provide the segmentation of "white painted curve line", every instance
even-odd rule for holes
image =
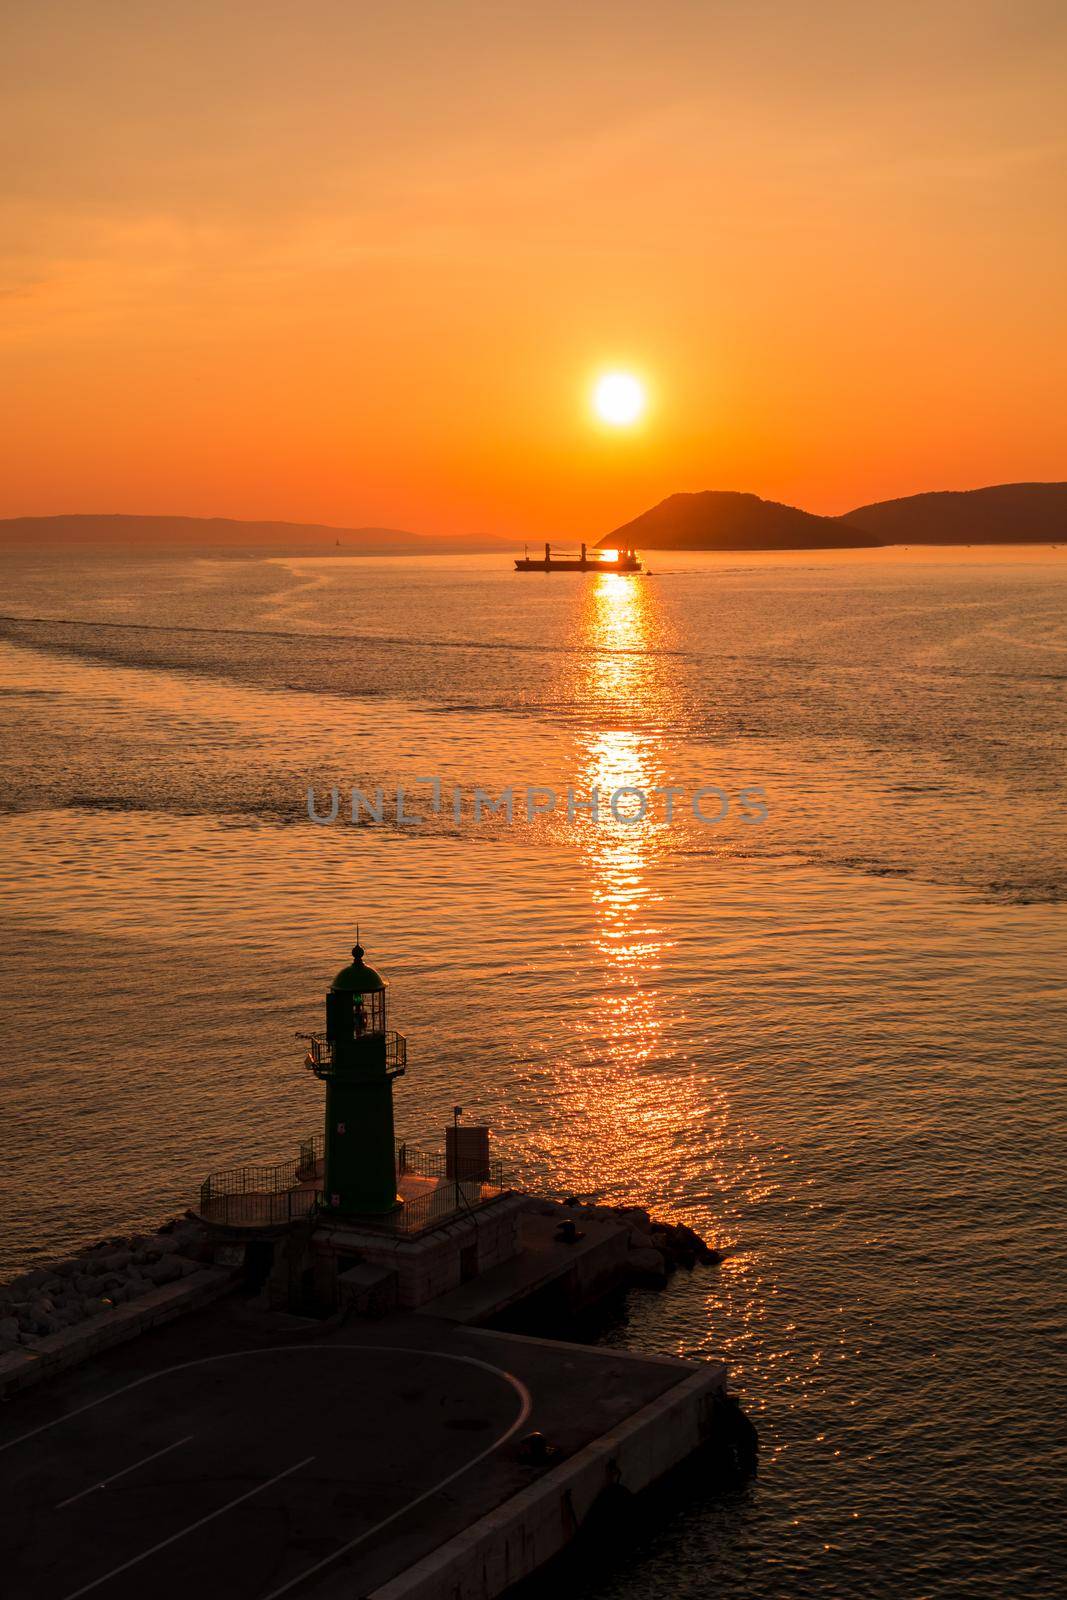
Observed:
[[[87,1488],[57,1504],[55,1509],[62,1509],[101,1489],[143,1466],[159,1458],[182,1445],[191,1441],[196,1436],[190,1435],[171,1444],[156,1452],[145,1457],[105,1479],[92,1484]]]
[[[316,1457],[309,1456],[201,1518],[105,1574],[68,1595],[65,1600],[75,1600],[95,1589],[224,1514],[229,1510],[246,1501],[311,1463]]]
[[[347,1554],[445,1488],[491,1454],[511,1437],[526,1422],[532,1408],[532,1398],[527,1388],[514,1374],[476,1358],[449,1354],[425,1349],[404,1351],[401,1347],[367,1346],[389,1352],[428,1356],[460,1362],[481,1368],[503,1379],[519,1394],[521,1402],[518,1414],[509,1427],[488,1447],[408,1503],[280,1587],[271,1591],[262,1600],[277,1600]]]
[[[447,1486],[499,1448],[524,1424],[532,1409],[532,1398],[526,1386],[512,1373],[487,1361],[424,1347],[404,1347],[368,1344],[331,1344],[327,1345],[290,1345],[229,1352],[179,1363],[143,1376],[109,1393],[60,1415],[0,1444],[0,1453],[36,1437],[50,1429],[165,1377],[197,1367],[224,1363],[235,1360],[292,1353],[315,1355],[332,1354],[342,1350],[365,1356],[374,1352],[450,1361],[486,1371],[508,1383],[521,1399],[519,1412],[512,1424],[493,1444],[404,1507],[309,1569],[304,1574],[266,1596],[263,1600],[274,1600],[337,1559]],[[93,1584],[74,1592],[65,1599],[74,1600],[97,1585]],[[294,1471],[308,1462],[303,1462],[288,1471]],[[120,1566],[110,1577],[126,1569]]]
[[[276,1355],[280,1353],[302,1353],[335,1350],[358,1351],[366,1348],[387,1350],[391,1347],[335,1344],[328,1346],[289,1345],[228,1352],[183,1362],[151,1372],[110,1392],[36,1426],[22,1434],[0,1443],[0,1454],[74,1418],[107,1404],[123,1395],[166,1377],[198,1367],[242,1359]]]

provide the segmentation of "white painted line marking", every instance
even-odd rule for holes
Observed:
[[[527,1388],[515,1375],[491,1363],[477,1358],[440,1351],[428,1346],[406,1347],[366,1344],[329,1344],[312,1346],[294,1345],[261,1348],[196,1359],[158,1370],[42,1424],[0,1445],[0,1453],[32,1438],[65,1421],[83,1414],[158,1379],[197,1367],[249,1357],[278,1355],[282,1353],[329,1354],[344,1350],[364,1356],[375,1352],[445,1360],[482,1369],[506,1381],[520,1397],[520,1410],[510,1427],[492,1444],[455,1471],[375,1526],[263,1599],[274,1600],[342,1556],[446,1487],[505,1443],[526,1421],[532,1409],[532,1398]],[[65,1599],[72,1600],[89,1591],[95,1584],[79,1590]],[[108,1576],[113,1576],[126,1569],[121,1566]],[[186,1533],[203,1524],[194,1524]]]
[[[57,1504],[55,1509],[63,1509],[90,1494],[102,1489],[113,1482],[142,1466],[168,1453],[183,1444],[191,1441],[196,1436],[190,1435],[173,1443],[154,1453],[147,1456],[105,1479],[91,1485],[87,1488]]]
[[[328,1349],[361,1350],[362,1346],[352,1345],[312,1346],[290,1345],[230,1352],[179,1363],[147,1374],[106,1394],[47,1421],[9,1440],[0,1444],[0,1454],[62,1423],[108,1403],[122,1395],[169,1376],[200,1366],[257,1356],[269,1356],[280,1352],[291,1353]],[[376,1346],[368,1348],[390,1348]]]
[[[93,1590],[222,1515],[229,1510],[244,1502],[311,1463],[316,1457],[309,1456],[208,1514],[100,1577],[67,1596],[65,1600],[75,1600]]]
[[[511,1437],[526,1422],[532,1408],[532,1398],[526,1386],[514,1375],[501,1368],[475,1358],[428,1350],[404,1350],[398,1347],[371,1347],[398,1353],[429,1355],[478,1367],[504,1379],[520,1396],[520,1410],[511,1425],[488,1447],[447,1476],[402,1507],[280,1587],[271,1591],[263,1600],[276,1600],[347,1554],[442,1490],[491,1454]]]

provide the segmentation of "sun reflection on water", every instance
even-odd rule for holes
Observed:
[[[671,1169],[678,1128],[712,1128],[716,1122],[714,1085],[698,1075],[684,1045],[687,1021],[684,1005],[669,983],[671,940],[666,930],[666,890],[662,869],[669,853],[669,831],[652,791],[671,783],[658,726],[669,719],[676,690],[671,679],[670,628],[657,590],[635,575],[600,574],[585,587],[579,611],[572,696],[585,713],[575,745],[575,785],[586,799],[599,792],[599,820],[583,817],[570,834],[582,869],[577,893],[588,896],[593,925],[586,959],[594,978],[589,1005],[573,1020],[574,1049],[555,1066],[556,1090],[566,1113],[558,1125],[567,1131],[555,1156],[580,1191],[643,1204],[656,1192],[661,1213],[670,1210],[668,1195],[678,1187]],[[610,811],[610,796],[627,787],[650,797],[644,820],[626,820],[641,807],[638,795],[618,799],[618,818]]]

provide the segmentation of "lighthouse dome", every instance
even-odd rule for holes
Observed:
[[[353,962],[340,971],[333,980],[331,988],[334,992],[351,992],[359,994],[365,994],[382,991],[387,987],[386,982],[377,971],[365,964],[363,960],[364,952],[363,947],[357,943],[352,950]]]

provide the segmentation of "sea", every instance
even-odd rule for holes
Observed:
[[[433,1149],[454,1112],[491,1127],[493,1149],[517,1186],[650,1210],[691,1224],[725,1252],[721,1266],[678,1272],[664,1291],[635,1291],[600,1337],[627,1349],[722,1359],[763,1440],[758,1478],[728,1495],[687,1479],[628,1547],[579,1580],[584,1600],[714,1596],[719,1600],[1044,1600],[1067,1593],[1067,997],[1067,831],[1063,801],[1067,620],[1067,549],[978,548],[653,556],[648,574],[516,574],[501,557],[265,559],[31,554],[5,557],[0,598],[0,814],[4,1040],[0,1269],[6,1273],[185,1208],[210,1170],[287,1158],[322,1119],[321,1085],[304,1070],[301,1034],[322,1025],[324,993],[357,937],[389,982],[390,1023],[408,1037],[408,1070],[395,1092],[398,1132]]]

